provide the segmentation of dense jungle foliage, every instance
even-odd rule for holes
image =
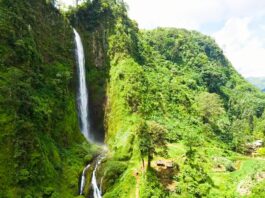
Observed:
[[[82,136],[79,130],[75,101],[75,63],[73,33],[68,21],[50,4],[43,0],[21,0],[17,1],[1,0],[0,5],[0,124],[1,131],[0,136],[0,197],[48,197],[52,194],[56,197],[70,197],[78,192],[78,179],[80,172],[85,164],[88,152],[92,153],[91,147]]]
[[[257,140],[264,140],[265,128],[265,95],[239,75],[212,38],[193,31],[171,28],[160,28],[153,30],[139,30],[136,22],[128,18],[126,4],[121,0],[101,0],[87,1],[65,13],[61,12],[48,1],[42,0],[0,0],[0,127],[0,197],[78,197],[79,178],[84,166],[98,154],[97,146],[87,143],[79,131],[76,107],[76,74],[74,37],[71,26],[75,27],[81,36],[85,50],[91,124],[98,141],[103,141],[104,137],[108,152],[97,173],[98,182],[102,183],[103,197],[122,198],[133,197],[238,197],[242,196],[259,197],[265,194],[263,186],[265,177],[265,147],[260,148],[254,153],[259,157],[250,157],[248,145]],[[85,198],[91,193],[90,182],[92,168],[88,170],[85,191]],[[164,166],[158,166],[159,160]]]

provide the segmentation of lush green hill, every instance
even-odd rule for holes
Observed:
[[[101,0],[86,4],[80,8],[72,18],[73,23],[77,25],[82,32],[86,44],[89,72],[91,90],[95,90],[97,96],[99,90],[105,90],[104,103],[106,135],[106,139],[110,152],[106,163],[102,164],[103,187],[104,197],[150,197],[155,196],[159,197],[176,196],[186,197],[190,195],[200,197],[208,195],[212,197],[234,196],[239,182],[229,171],[236,169],[235,173],[241,174],[239,167],[248,169],[247,157],[242,156],[246,150],[246,143],[264,137],[264,121],[265,96],[236,72],[230,63],[224,56],[222,51],[211,38],[196,32],[178,29],[160,29],[149,31],[139,31],[135,23],[128,18],[125,7],[122,3]],[[148,159],[160,159],[166,161],[173,161],[175,165],[175,170],[169,173],[158,168],[155,163],[151,163],[152,168],[142,171],[142,159],[147,166]],[[261,160],[254,171],[244,172],[240,179],[251,176],[263,170],[264,164]],[[219,166],[225,167],[224,171],[218,175],[214,169]],[[232,188],[226,188],[224,183],[218,184],[223,178]],[[104,82],[101,87],[95,88],[95,82]],[[236,162],[244,164],[246,160],[246,165],[236,167]]]
[[[232,164],[237,160],[229,158],[235,154],[225,154],[228,150],[244,153],[246,142],[252,141],[258,138],[263,138],[263,131],[262,116],[264,109],[264,95],[249,84],[239,75],[235,71],[223,55],[221,51],[211,39],[195,32],[189,32],[184,30],[168,29],[160,29],[149,32],[143,32],[140,44],[142,48],[139,53],[142,57],[142,62],[131,57],[127,57],[120,61],[116,62],[111,66],[109,90],[108,95],[109,99],[108,130],[108,143],[115,152],[114,157],[123,160],[130,158],[137,164],[134,158],[137,155],[139,164],[139,155],[143,157],[155,152],[151,149],[158,149],[166,145],[160,145],[163,138],[159,134],[159,139],[151,135],[157,131],[152,131],[153,123],[163,129],[165,138],[168,143],[168,150],[173,152],[184,144],[184,153],[169,155],[163,153],[155,155],[156,159],[166,159],[173,160],[181,170],[177,175],[172,174],[166,175],[167,183],[163,181],[163,171],[159,171],[154,164],[155,172],[150,171],[148,176],[143,176],[141,181],[140,196],[145,197],[157,196],[162,197],[168,195],[172,196],[177,195],[185,197],[189,194],[200,197],[208,195],[215,196],[230,196],[236,193],[236,187],[219,191],[215,186],[215,180],[210,177],[211,171],[215,165],[210,161],[226,155],[226,159]],[[119,190],[124,188],[124,183],[128,183],[124,178],[116,188],[106,194],[106,197],[127,197],[128,189],[124,191]],[[173,190],[175,192],[168,192],[169,184],[175,182],[178,187]],[[147,123],[150,134],[142,135],[145,131],[141,122]],[[152,142],[144,142],[151,138],[154,138]],[[140,164],[131,167],[138,167],[138,172]],[[212,151],[218,148],[220,152]],[[180,145],[173,148],[176,143]],[[212,154],[207,152],[217,152]],[[151,154],[150,158],[155,157]]]
[[[184,82],[193,80],[193,86],[189,89],[195,92],[191,94],[184,93],[188,96],[191,96],[191,99],[187,98],[191,105],[197,103],[197,115],[204,116],[200,105],[203,105],[203,99],[205,102],[210,95],[214,95],[221,100],[221,102],[224,112],[223,117],[219,117],[216,121],[212,120],[213,124],[221,121],[222,119],[223,124],[212,128],[216,135],[220,137],[222,141],[229,143],[233,142],[233,138],[238,134],[233,134],[232,129],[235,123],[240,123],[246,127],[245,133],[251,135],[255,131],[254,120],[258,119],[261,117],[264,110],[264,95],[247,82],[234,70],[232,66],[224,56],[221,50],[212,39],[197,32],[189,32],[185,30],[167,29],[159,29],[148,32],[144,32],[144,37],[146,41],[167,60],[176,64],[176,68],[183,79],[183,85],[188,84]],[[204,124],[211,124],[209,119],[208,121],[203,119]],[[204,98],[200,98],[201,93],[207,96]],[[223,130],[226,134],[221,134]],[[207,92],[209,94],[204,94],[203,92]],[[205,104],[211,106],[211,103]],[[229,128],[221,128],[225,126]]]
[[[246,155],[248,150],[246,144],[265,137],[265,95],[245,80],[237,73],[213,39],[197,32],[171,28],[161,28],[150,31],[139,31],[136,22],[128,18],[126,6],[123,1],[109,0],[99,0],[89,1],[65,14],[70,22],[48,3],[43,0],[18,1],[2,0],[0,4],[0,70],[1,74],[0,83],[1,100],[0,117],[1,122],[0,149],[0,197],[75,197],[78,193],[78,178],[86,162],[92,159],[93,149],[81,136],[78,127],[75,103],[75,64],[73,34],[69,23],[77,29],[82,38],[86,55],[86,64],[90,101],[92,127],[100,139],[105,134],[105,141],[109,151],[100,166],[97,176],[102,185],[104,197],[120,198],[137,197],[238,197],[240,189],[252,191],[253,198],[265,194],[262,186],[264,181],[255,179],[265,171],[264,147],[258,151],[259,158],[252,158]],[[88,179],[85,192],[87,197],[91,192]],[[159,159],[168,168],[156,166]]]
[[[235,152],[244,153],[246,149],[246,143],[263,137],[263,113],[265,105],[265,96],[241,77],[233,68],[220,49],[211,38],[196,32],[174,29],[159,29],[151,31],[139,31],[135,23],[128,18],[123,4],[118,4],[113,1],[97,1],[91,4],[84,5],[75,15],[87,43],[88,55],[100,51],[106,61],[95,68],[97,59],[92,58],[95,62],[86,66],[90,69],[90,82],[105,81],[102,88],[106,90],[105,111],[106,141],[110,150],[108,162],[102,164],[102,169],[104,197],[151,197],[180,196],[185,197],[192,194],[199,197],[209,195],[213,197],[234,196],[239,182],[229,173],[239,161],[243,163],[249,158],[243,157]],[[176,170],[169,174],[159,170],[155,164],[146,172],[141,170],[142,158],[147,162],[147,157],[157,159],[172,160],[181,171]],[[261,160],[255,171],[245,172],[241,178],[248,177],[262,170],[264,164]],[[216,166],[227,167],[223,173],[218,175],[214,172]],[[225,174],[229,176],[223,183],[218,183]],[[225,182],[229,183],[233,188],[225,188]],[[103,70],[108,75],[99,75]],[[97,15],[91,11],[97,8]],[[96,50],[91,47],[96,42]],[[168,154],[164,151],[167,145]],[[91,27],[92,21],[95,26]]]

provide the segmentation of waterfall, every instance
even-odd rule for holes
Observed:
[[[77,100],[79,113],[80,120],[81,130],[83,134],[86,138],[88,140],[92,140],[92,138],[89,129],[90,128],[88,116],[89,115],[88,108],[88,93],[86,85],[86,77],[85,72],[86,74],[85,67],[85,60],[84,51],[81,39],[78,33],[74,28],[73,30],[75,35],[76,49],[76,53],[78,69],[78,77],[79,83],[78,92],[78,96]]]
[[[85,175],[87,170],[90,166],[90,164],[88,164],[83,170],[81,178],[80,191],[79,190],[80,194],[81,195],[82,195],[84,190],[85,182]]]
[[[93,198],[102,198],[101,193],[101,191],[99,187],[98,186],[96,177],[96,173],[97,169],[101,162],[103,158],[101,157],[100,157],[97,162],[95,167],[93,171],[91,185],[92,183],[93,193]]]
[[[85,60],[84,51],[81,39],[78,33],[75,29],[73,29],[75,36],[76,50],[76,54],[78,69],[78,79],[79,83],[78,92],[78,97],[77,99],[80,122],[81,127],[80,127],[83,134],[86,138],[87,140],[92,141],[93,141],[93,137],[91,133],[90,132],[90,127],[88,115],[89,115],[88,108],[88,93],[86,85],[85,64]],[[104,157],[99,157],[97,161],[94,169],[92,175],[92,179],[91,183],[93,190],[93,198],[102,198],[100,189],[98,186],[96,178],[96,172],[103,158]],[[83,170],[81,178],[80,190],[79,191],[80,195],[84,194],[85,181],[86,177],[85,179],[86,172],[90,166],[90,164],[88,164]]]

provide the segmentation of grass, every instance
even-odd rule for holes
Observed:
[[[252,177],[258,173],[265,170],[265,160],[263,159],[250,158],[243,156],[239,156],[238,158],[234,157],[235,161],[237,158],[237,162],[240,162],[240,168],[237,170],[233,172],[211,172],[211,176],[213,180],[216,187],[213,191],[213,193],[219,192],[217,193],[223,194],[220,192],[225,192],[236,197],[240,196],[239,195],[236,191],[239,183],[247,179]]]
[[[222,148],[211,145],[206,145],[200,148],[197,148],[198,152],[202,154],[207,159],[207,163],[206,167],[208,167],[209,174],[213,180],[215,188],[212,189],[208,197],[214,197],[219,196],[226,197],[224,196],[231,197],[239,197],[239,194],[236,192],[238,184],[243,181],[256,175],[256,174],[265,170],[265,159],[261,158],[253,158],[226,150]],[[168,157],[180,165],[180,170],[183,164],[183,157],[187,151],[187,147],[181,142],[177,143],[168,144]],[[214,171],[213,168],[216,162],[213,161],[213,159],[218,157],[223,159],[231,163],[238,169],[233,172],[226,171],[218,172]],[[159,159],[158,157],[153,160]]]

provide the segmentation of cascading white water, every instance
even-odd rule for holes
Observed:
[[[74,28],[73,30],[75,35],[76,49],[76,53],[78,68],[78,77],[79,81],[78,96],[77,100],[78,104],[79,115],[81,122],[81,130],[83,134],[86,138],[88,140],[93,141],[93,137],[90,133],[89,127],[90,128],[88,116],[89,115],[88,110],[88,93],[86,85],[85,66],[85,62],[84,51],[81,39],[78,33]],[[95,167],[93,171],[91,184],[93,189],[93,197],[96,198],[102,198],[100,189],[98,186],[96,178],[96,172],[103,158],[99,157],[96,163]],[[84,192],[85,180],[85,176],[86,172],[90,166],[90,164],[88,164],[83,170],[81,179],[80,190],[80,194],[81,196]]]
[[[103,158],[101,157],[100,157],[97,162],[95,167],[93,171],[91,185],[92,183],[93,193],[93,197],[96,198],[102,198],[101,193],[101,191],[99,187],[98,186],[96,177],[96,173],[97,169],[101,162]]]
[[[89,129],[90,128],[89,123],[88,114],[89,116],[88,109],[88,93],[86,85],[85,65],[85,62],[84,51],[81,39],[78,33],[74,28],[73,30],[75,35],[76,49],[76,53],[78,68],[78,75],[79,85],[78,92],[78,96],[77,100],[78,104],[79,115],[81,123],[81,130],[83,134],[86,138],[88,140],[92,140],[92,138]]]
[[[82,195],[84,191],[85,181],[86,176],[85,178],[85,176],[86,172],[90,166],[90,164],[88,164],[83,170],[81,178],[80,191],[79,190],[80,194],[81,195]]]

